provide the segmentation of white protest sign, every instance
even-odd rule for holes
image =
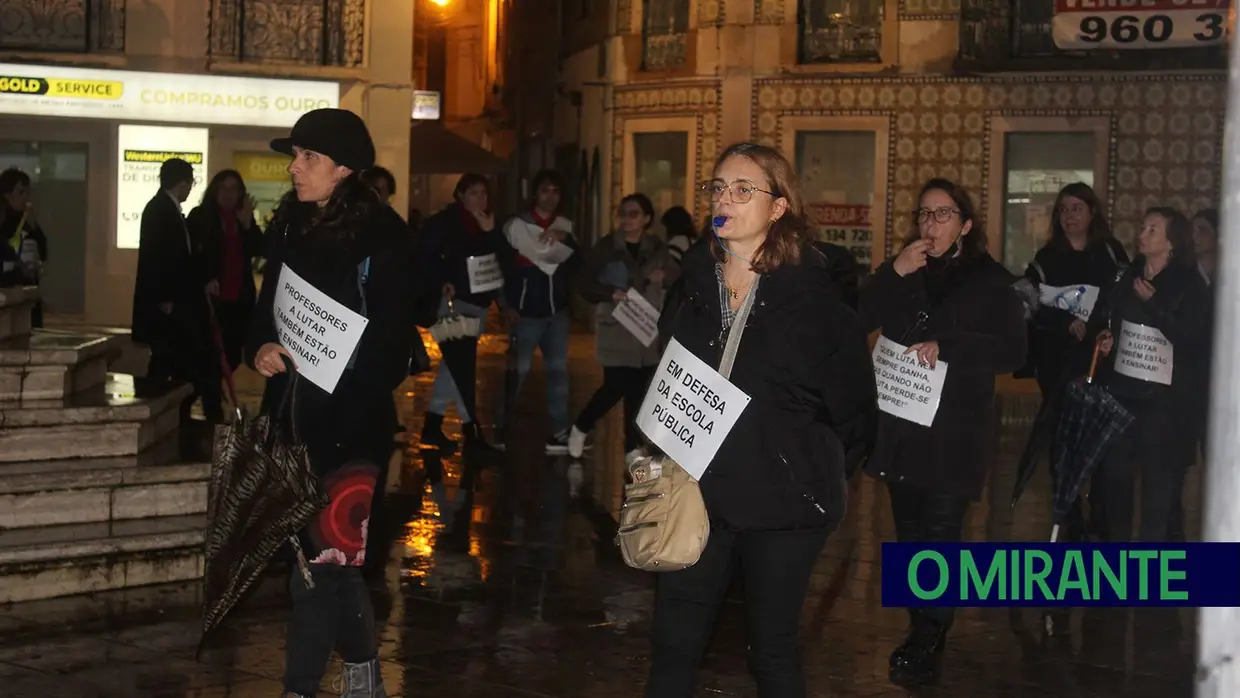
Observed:
[[[1161,331],[1155,328],[1135,323],[1123,321],[1120,334],[1116,341],[1116,356],[1115,369],[1117,373],[1136,379],[1171,386],[1174,367],[1174,347]]]
[[[299,374],[327,392],[332,393],[355,350],[368,323],[367,318],[353,311],[313,286],[291,270],[288,266],[284,266],[279,276],[274,306],[274,311],[280,344],[292,353]]]
[[[874,349],[873,361],[878,397],[878,408],[887,414],[928,427],[932,425],[940,403],[948,367],[946,362],[936,361],[934,369],[919,364],[915,353],[906,355],[907,347],[880,335]]]
[[[643,297],[636,289],[630,288],[624,300],[616,304],[612,316],[645,346],[650,347],[657,337],[660,312]]]
[[[467,269],[469,276],[471,293],[476,294],[495,290],[502,287],[504,280],[502,272],[495,254],[486,254],[488,255],[472,256],[467,258]]]
[[[1099,288],[1091,285],[1053,286],[1041,285],[1039,289],[1040,303],[1046,306],[1068,311],[1081,320],[1088,321],[1097,302],[1099,295]]]
[[[750,401],[750,397],[689,351],[673,338],[664,353],[639,410],[636,424],[652,443],[670,457],[696,479],[700,480],[721,445]]]

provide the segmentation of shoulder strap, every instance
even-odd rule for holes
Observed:
[[[738,311],[729,331],[720,365],[719,372],[725,379],[729,378],[742,335],[746,325],[748,317],[753,306],[761,276],[757,277],[751,287]]]

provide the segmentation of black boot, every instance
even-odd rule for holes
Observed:
[[[936,683],[940,675],[942,654],[945,647],[947,629],[935,623],[925,620],[916,624],[905,641],[891,653],[889,664],[889,678],[892,683],[906,687],[918,686]]]
[[[464,449],[474,454],[488,454],[499,453],[498,449],[487,441],[484,436],[481,428],[477,422],[469,422],[462,425],[464,437]]]
[[[447,437],[442,431],[444,416],[427,411],[424,416],[424,426],[421,436],[421,442],[423,446],[448,451],[454,450],[457,445],[455,441]]]

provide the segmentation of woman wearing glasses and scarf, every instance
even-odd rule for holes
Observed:
[[[1021,301],[1011,286],[1015,278],[986,252],[986,237],[977,222],[972,202],[962,187],[941,178],[925,183],[913,216],[916,226],[900,254],[880,267],[861,291],[860,306],[867,330],[883,330],[875,360],[881,382],[886,371],[894,385],[911,374],[946,370],[936,411],[911,409],[899,400],[899,388],[880,389],[879,436],[866,472],[888,484],[898,540],[902,542],[952,542],[961,540],[964,518],[970,502],[980,499],[992,454],[995,375],[1016,371],[1026,359],[1026,325]],[[952,608],[910,609],[911,630],[905,642],[890,655],[890,680],[907,686],[936,680],[946,635],[954,618]]]
[[[875,385],[858,316],[840,300],[828,261],[812,246],[795,172],[778,150],[744,142],[722,152],[708,186],[715,233],[707,243],[691,245],[682,258],[682,294],[662,314],[660,332],[718,371],[730,334],[742,331],[728,380],[751,399],[715,453],[699,483],[712,530],[698,563],[686,569],[658,574],[652,639],[653,657],[645,698],[688,698],[695,694],[697,671],[734,572],[744,580],[749,658],[762,697],[803,698],[807,695],[798,640],[799,620],[812,572],[827,538],[843,518],[847,493],[846,476],[871,447],[876,413]]]

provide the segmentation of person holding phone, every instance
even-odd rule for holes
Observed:
[[[455,314],[478,319],[484,325],[490,304],[499,301],[504,278],[500,270],[499,253],[504,241],[489,207],[489,183],[484,175],[468,172],[459,179],[453,193],[453,202],[425,222],[421,235],[421,257],[427,285],[422,296],[437,304],[433,317],[439,319]],[[467,449],[492,452],[495,448],[485,439],[479,423],[476,405],[476,371],[478,336],[445,341],[439,346],[442,356],[433,385],[433,392],[421,435],[424,446],[451,449],[456,444],[443,433],[442,426],[449,404],[456,402]]]

